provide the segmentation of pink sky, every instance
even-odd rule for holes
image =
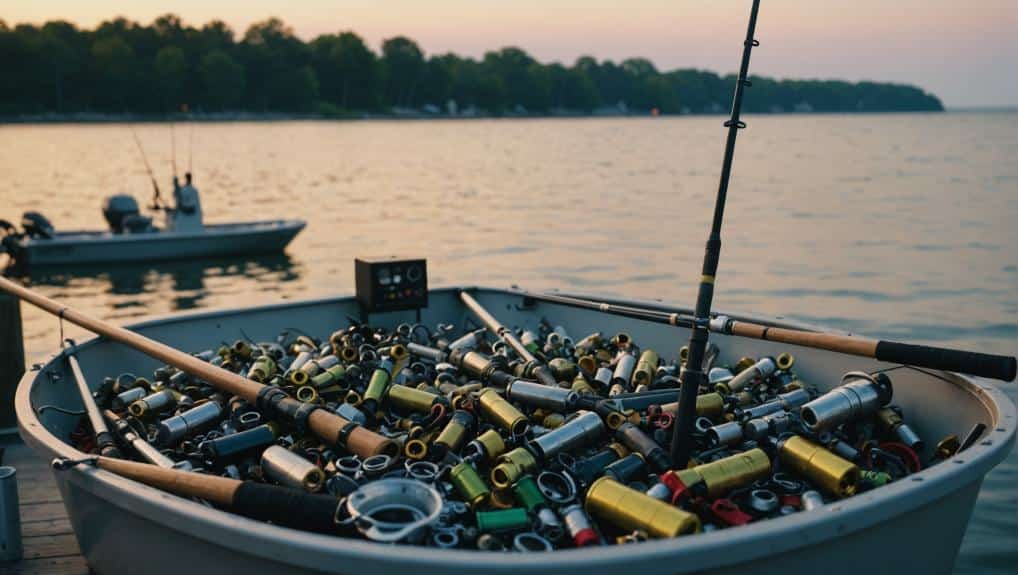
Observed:
[[[519,45],[539,59],[570,62],[583,53],[613,59],[644,55],[662,68],[692,67],[731,72],[737,65],[750,2],[695,0],[344,0],[303,0],[287,2],[264,0],[177,0],[170,2],[107,0],[5,0],[0,16],[9,24],[62,18],[89,27],[119,14],[146,23],[163,13],[174,12],[193,25],[221,18],[241,33],[248,24],[275,15],[284,20],[303,38],[352,28],[376,47],[383,38],[402,33],[416,39],[428,53],[452,52],[474,56],[505,45]],[[757,35],[764,46],[754,52],[753,73],[783,77],[859,79],[913,83],[940,96],[947,106],[1018,106],[1018,82],[1013,74],[1018,60],[1018,0],[855,0],[847,3],[818,0],[763,0]]]

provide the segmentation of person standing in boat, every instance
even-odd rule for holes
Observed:
[[[173,179],[174,197],[174,207],[166,209],[167,216],[166,221],[168,230],[183,233],[203,231],[202,213],[199,194],[192,182],[192,174],[188,171],[185,175],[185,181],[183,187],[175,175]]]

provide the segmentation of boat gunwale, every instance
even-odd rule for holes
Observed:
[[[115,506],[186,536],[207,539],[234,552],[318,570],[336,559],[365,561],[365,565],[380,561],[409,568],[474,568],[478,557],[484,558],[486,570],[511,570],[523,568],[564,568],[603,561],[648,563],[674,559],[680,554],[691,570],[736,564],[838,538],[924,506],[975,482],[981,482],[986,473],[1008,455],[1015,441],[1016,409],[1010,399],[987,380],[934,371],[937,377],[968,392],[984,406],[992,421],[984,437],[962,453],[902,480],[848,499],[832,502],[816,512],[800,513],[690,537],[654,540],[635,545],[559,550],[549,554],[512,554],[484,553],[476,550],[412,547],[413,553],[392,555],[391,546],[358,539],[296,531],[208,507],[93,467],[81,466],[62,472],[63,478]],[[40,374],[62,357],[58,352],[25,374],[19,386],[15,402],[21,434],[34,449],[79,458],[82,454],[52,434],[39,420],[30,399],[31,387]],[[349,302],[354,296],[334,296],[237,308],[207,309],[167,315],[128,325],[132,330],[202,319],[223,318],[296,307],[311,307]],[[806,329],[817,327],[786,320],[779,321],[733,313],[730,317]],[[430,290],[434,292],[473,289],[509,296],[524,296],[518,289],[449,287]],[[619,303],[660,306],[662,302],[601,298]],[[79,345],[83,349],[102,342],[97,336]],[[677,565],[662,563],[665,568],[672,571]]]

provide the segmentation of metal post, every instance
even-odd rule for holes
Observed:
[[[23,550],[21,534],[20,515],[16,470],[12,467],[0,466],[0,562],[11,562],[20,560],[23,555]]]
[[[16,431],[16,420],[14,408],[14,398],[17,385],[25,370],[25,361],[20,303],[18,298],[5,292],[0,292],[0,436]]]

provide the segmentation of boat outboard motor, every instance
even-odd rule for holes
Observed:
[[[103,214],[111,229],[115,233],[122,233],[126,230],[125,223],[129,216],[134,216],[141,215],[137,201],[131,196],[122,194],[118,194],[105,199],[103,205]]]
[[[12,253],[14,253],[15,242],[16,242],[19,235],[15,226],[6,220],[0,218],[0,255],[5,251]]]
[[[23,214],[21,224],[25,234],[32,238],[37,238],[50,239],[54,236],[55,232],[54,228],[47,218],[38,212],[34,211],[30,211]]]

